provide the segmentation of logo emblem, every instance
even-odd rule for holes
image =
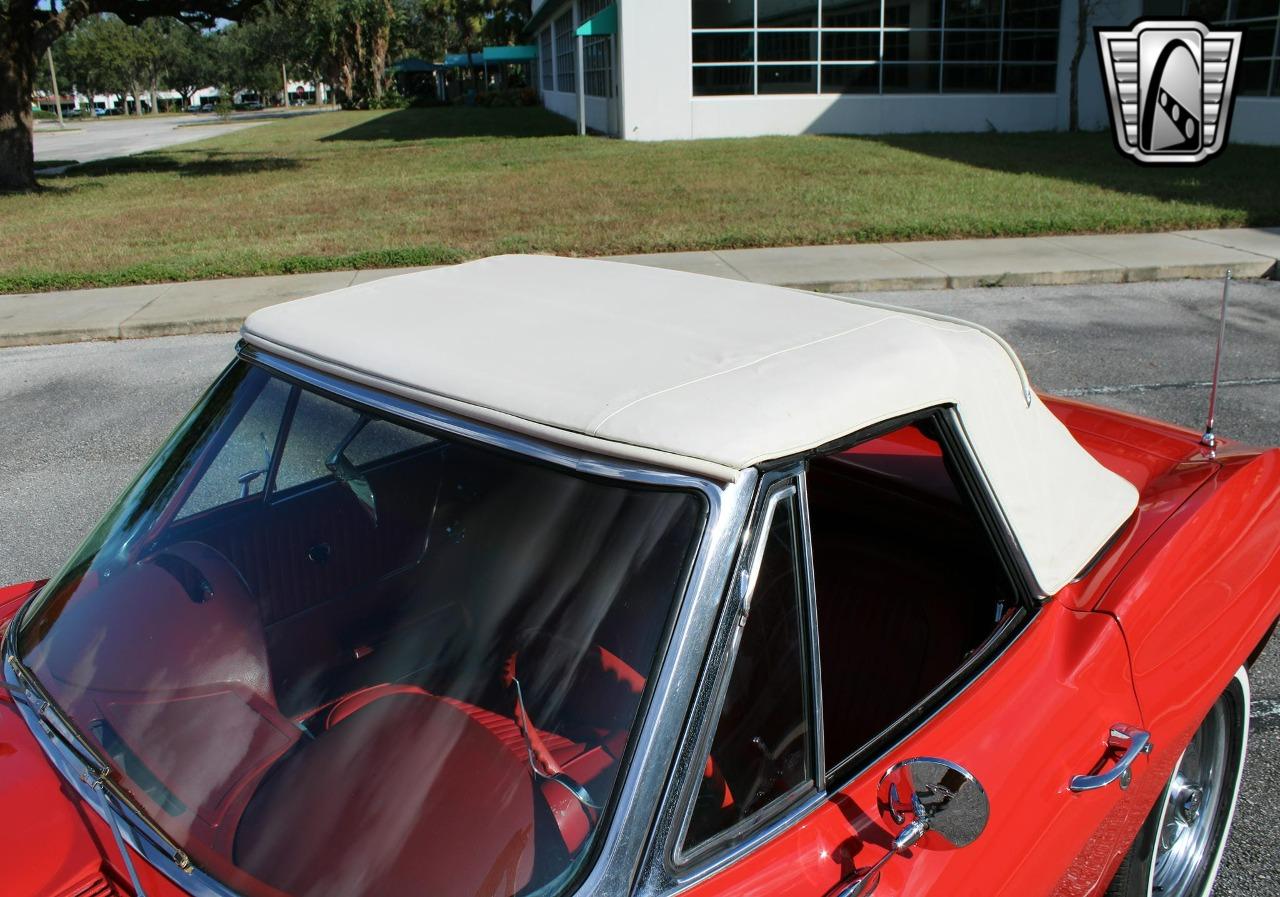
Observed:
[[[1242,32],[1213,32],[1205,25],[1195,20],[1142,20],[1128,29],[1094,28],[1116,147],[1140,163],[1158,165],[1190,165],[1202,163],[1220,152],[1226,145]]]

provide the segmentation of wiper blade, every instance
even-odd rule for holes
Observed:
[[[4,682],[5,689],[28,706],[36,716],[42,730],[65,747],[83,768],[79,776],[80,780],[103,796],[102,804],[119,842],[120,838],[117,826],[122,823],[166,854],[168,859],[185,872],[193,871],[194,866],[185,851],[175,844],[113,778],[110,766],[99,754],[73,727],[14,653],[9,653],[5,659],[19,681],[19,687]],[[132,877],[132,860],[120,842],[121,853]],[[135,822],[130,813],[143,823]]]

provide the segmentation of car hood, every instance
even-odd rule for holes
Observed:
[[[0,691],[0,819],[21,820],[21,824],[8,826],[0,843],[0,869],[4,870],[4,897],[126,897],[131,893],[110,828],[94,808],[88,805],[53,766],[7,692]],[[44,582],[35,582],[0,588],[0,637],[21,605]],[[148,897],[184,897],[183,893],[135,857]]]
[[[5,869],[5,893],[17,897],[109,897],[126,894],[119,876],[105,858],[101,846],[110,842],[111,835],[103,824],[98,832],[94,824],[102,821],[72,793],[50,763],[11,700],[0,698],[0,815],[8,819],[22,819],[22,825],[9,826],[0,842],[0,868]]]

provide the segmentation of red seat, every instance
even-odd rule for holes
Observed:
[[[332,729],[380,701],[391,697],[413,695],[431,698],[462,712],[489,733],[524,767],[528,767],[528,747],[514,719],[457,699],[433,695],[418,686],[393,683],[386,683],[359,690],[337,701],[326,716],[326,730]],[[589,747],[554,733],[535,729],[539,741],[558,768],[577,782],[589,784],[616,762],[616,757],[603,746]],[[592,822],[576,799],[563,787],[553,782],[541,781],[539,785],[543,797],[555,819],[566,848],[571,853],[579,848],[589,833]]]
[[[340,893],[347,897],[473,897],[477,894],[512,895],[527,886],[533,874],[536,837],[534,799],[527,768],[481,724],[447,700],[403,691],[374,697],[277,763],[248,803],[235,834],[234,863],[250,874],[293,897]]]

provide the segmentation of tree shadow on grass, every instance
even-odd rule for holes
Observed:
[[[1240,211],[1249,226],[1280,226],[1280,178],[1259,175],[1280,169],[1280,147],[1249,145],[1229,145],[1220,156],[1199,167],[1142,167],[1116,151],[1108,133],[1081,133],[1039,132],[1035,133],[915,134],[866,138],[900,150],[1002,173],[1037,176],[1161,200]]]
[[[321,138],[322,142],[353,141],[417,141],[433,139],[478,138],[487,137],[520,138],[571,135],[574,130],[573,123],[540,107],[502,107],[496,108],[454,106],[414,109],[402,109],[369,119],[343,131]]]
[[[203,150],[169,150],[83,163],[67,173],[77,175],[100,176],[142,173],[175,173],[183,177],[207,177],[230,176],[299,169],[305,160],[296,158]]]

